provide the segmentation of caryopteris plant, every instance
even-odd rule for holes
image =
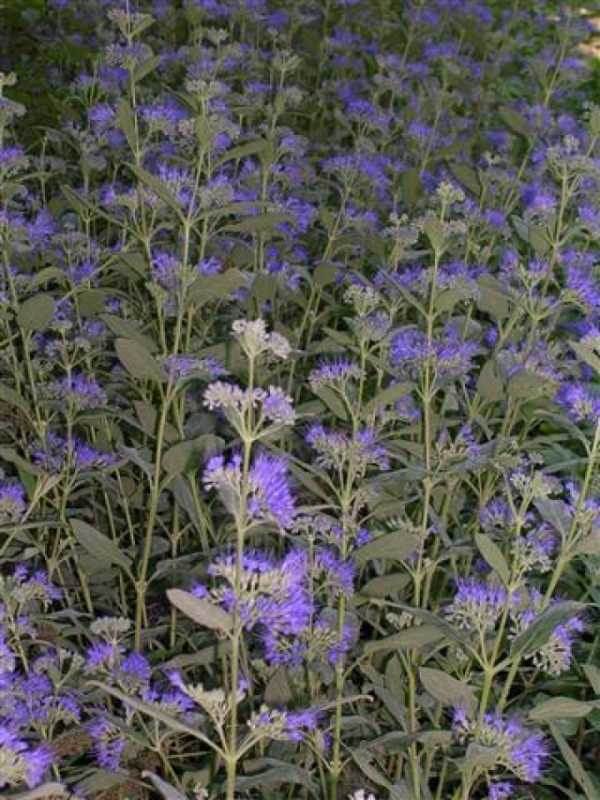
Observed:
[[[600,750],[600,115],[597,65],[588,58],[593,12],[576,3],[370,0],[4,0],[0,79],[0,795],[8,800],[563,800],[599,800]]]

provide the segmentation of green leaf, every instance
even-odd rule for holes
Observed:
[[[460,770],[468,774],[472,772],[473,768],[477,768],[481,770],[488,771],[497,767],[500,752],[498,747],[488,747],[472,741],[467,748],[464,761]]]
[[[66,797],[70,797],[71,793],[64,784],[55,782],[46,783],[28,791],[23,792],[19,792],[15,794],[6,795],[6,800],[52,800],[52,798]]]
[[[532,132],[530,124],[524,116],[515,110],[508,107],[499,107],[499,113],[501,118],[508,128],[514,132],[526,138],[530,136]]]
[[[252,787],[260,787],[262,796],[272,797],[281,793],[274,791],[285,784],[300,785],[314,797],[318,797],[319,791],[312,772],[299,766],[272,758],[262,758],[244,761],[245,771],[252,771],[251,775],[238,776],[236,780],[236,790],[244,792]]]
[[[590,684],[592,688],[596,695],[600,696],[600,668],[592,664],[587,664],[582,667]]]
[[[147,262],[144,254],[138,251],[124,251],[119,254],[119,261],[126,265],[130,269],[138,276],[145,276],[148,272]]]
[[[227,232],[248,233],[272,233],[278,224],[291,221],[290,215],[285,213],[272,212],[248,217],[238,222],[229,224],[222,229]]]
[[[510,397],[523,400],[529,400],[540,396],[548,392],[549,382],[541,376],[524,370],[520,370],[509,379],[507,386],[507,392]]]
[[[167,727],[176,732],[186,734],[201,741],[215,751],[222,752],[216,743],[202,733],[197,727],[186,724],[162,710],[159,706],[140,700],[129,694],[125,693],[109,684],[105,684],[97,681],[90,681],[89,685],[100,689],[104,692],[119,699],[127,705],[146,714],[152,718],[164,723]]]
[[[594,349],[590,346],[585,345],[572,341],[568,343],[578,357],[584,361],[596,371],[600,376],[600,356],[595,353]]]
[[[231,160],[240,160],[251,156],[260,155],[266,152],[270,145],[267,139],[257,139],[239,145],[228,150],[220,160],[214,165],[217,167]]]
[[[478,197],[481,193],[481,186],[477,172],[471,167],[465,164],[450,163],[449,166],[450,170],[456,179],[467,189],[472,193]]]
[[[474,653],[473,648],[469,639],[464,633],[453,626],[440,616],[421,608],[411,606],[407,604],[403,603],[392,602],[384,600],[379,601],[371,600],[373,604],[380,605],[405,612],[419,619],[424,623],[430,624],[438,628],[444,635],[444,636],[462,647],[469,652]]]
[[[375,559],[402,561],[415,552],[419,547],[421,542],[418,536],[410,533],[392,532],[376,538],[366,544],[354,552],[353,557],[359,563]]]
[[[577,782],[583,791],[587,800],[598,800],[598,795],[591,778],[585,770],[577,756],[567,742],[554,725],[550,724],[550,729],[554,738],[569,769],[571,775]]]
[[[472,711],[476,705],[476,701],[474,689],[461,681],[441,670],[432,668],[422,667],[419,670],[419,675],[422,683],[426,691],[433,697],[444,705],[459,707],[463,706]]]
[[[134,71],[134,80],[138,82],[142,81],[145,77],[157,69],[161,62],[161,55],[153,55],[137,66]]]
[[[145,334],[131,321],[112,314],[101,314],[100,319],[104,322],[114,335],[121,338],[133,340],[152,354],[158,349],[156,344],[150,337]]]
[[[590,133],[594,136],[600,137],[600,106],[594,105],[591,110],[589,119],[589,123]]]
[[[390,574],[376,577],[367,582],[362,588],[360,593],[360,597],[368,598],[377,597],[384,597],[404,589],[410,581],[410,576],[405,573],[392,573]]]
[[[85,216],[89,213],[90,207],[72,188],[66,185],[61,186],[61,191],[67,200],[72,209],[77,212],[81,216]]]
[[[337,392],[330,388],[325,386],[320,386],[314,390],[314,394],[321,399],[326,406],[332,411],[335,416],[344,421],[348,420],[348,411],[343,401],[337,393]]]
[[[246,278],[240,270],[233,268],[218,275],[206,276],[197,279],[190,287],[186,296],[186,301],[187,305],[197,305],[214,300],[226,299],[235,291],[246,285]]]
[[[25,474],[40,475],[40,469],[22,457],[15,449],[3,446],[0,446],[0,458],[15,465],[18,469],[23,470]]]
[[[150,780],[155,788],[162,796],[166,800],[187,800],[187,798],[183,795],[174,787],[152,772],[146,770],[141,773],[142,777]]]
[[[325,261],[320,263],[316,268],[313,274],[314,276],[314,281],[316,286],[322,288],[335,282],[337,276],[339,272],[339,266],[333,263]]]
[[[120,567],[129,573],[132,561],[130,557],[123,552],[115,542],[84,521],[77,519],[69,519],[70,525],[76,540],[87,552],[102,564],[115,565]]]
[[[142,168],[132,164],[127,165],[135,175],[140,180],[149,188],[169,207],[182,219],[182,211],[179,202],[171,192],[165,182]]]
[[[223,448],[224,442],[221,438],[210,434],[204,434],[194,439],[181,442],[174,445],[165,453],[162,463],[164,468],[168,475],[173,476],[183,473],[198,466],[194,460],[196,456],[202,456],[211,455],[219,451]]]
[[[583,718],[594,708],[593,704],[566,697],[554,697],[543,701],[530,710],[527,717],[532,721],[537,722],[543,722],[551,720],[561,720],[567,718]]]
[[[29,282],[28,286],[30,290],[34,289],[53,280],[62,280],[65,276],[63,270],[57,267],[47,267],[37,272],[36,272]]]
[[[229,634],[233,628],[233,620],[230,614],[206,599],[196,597],[188,592],[177,589],[171,589],[167,591],[167,597],[172,604],[183,613],[197,623],[205,627]]]
[[[556,628],[570,618],[581,612],[585,608],[584,604],[573,601],[563,601],[557,603],[537,617],[533,623],[513,640],[510,652],[511,657],[526,656],[536,652],[545,644]]]
[[[563,541],[567,540],[572,524],[572,515],[567,505],[562,501],[546,497],[535,500],[534,504],[544,521],[551,525],[560,535]]]
[[[551,246],[551,241],[552,231],[547,227],[530,224],[528,227],[528,240],[538,256],[542,257],[547,254]]]
[[[585,555],[600,556],[600,529],[594,529],[586,536],[579,541],[576,546],[574,552],[578,555]]]
[[[286,666],[279,666],[269,680],[265,688],[263,695],[264,702],[270,706],[287,706],[293,701],[294,695],[290,683],[290,679]]]
[[[356,749],[351,751],[352,757],[364,775],[377,785],[383,787],[389,791],[391,787],[387,777],[370,764],[369,756],[363,751]]]
[[[475,301],[479,309],[484,312],[489,314],[496,320],[500,320],[507,317],[510,313],[509,301],[503,288],[499,282],[492,276],[488,274],[483,274],[478,277],[476,281],[479,289],[479,293]]]
[[[130,339],[124,339],[120,338],[115,341],[115,348],[119,359],[129,374],[136,378],[143,380],[149,380],[161,383],[166,380],[165,372],[161,366],[148,351],[139,343]]]
[[[426,222],[424,226],[424,230],[431,243],[433,250],[440,253],[443,250],[445,241],[445,230],[444,225],[436,216],[431,216]]]
[[[496,572],[506,587],[510,579],[510,569],[505,557],[500,549],[487,534],[478,534],[475,537],[476,544],[481,554],[490,567]]]
[[[365,408],[365,415],[367,416],[381,406],[385,407],[394,403],[399,399],[407,395],[415,388],[415,384],[408,382],[403,382],[388,387],[382,390],[373,398],[369,401]]]
[[[107,299],[112,295],[109,291],[102,289],[83,289],[79,294],[77,300],[80,312],[85,317],[91,317],[98,316],[105,311]]]
[[[55,309],[55,300],[48,294],[35,294],[23,302],[19,307],[16,318],[18,324],[25,333],[41,330],[47,326],[53,318]]]
[[[418,169],[414,168],[410,168],[403,173],[400,178],[403,201],[410,211],[414,208],[423,195],[424,191],[420,174]]]
[[[117,109],[117,121],[120,129],[124,134],[130,149],[135,150],[136,146],[135,121],[134,113],[127,100],[123,98],[120,102]]]
[[[501,400],[505,397],[505,392],[503,382],[497,375],[495,371],[495,367],[493,361],[487,361],[484,365],[480,372],[477,385],[477,389],[482,398],[487,402],[497,402]]]
[[[98,792],[101,796],[108,790],[113,789],[123,783],[127,780],[127,776],[122,773],[109,772],[109,771],[97,768],[92,772],[87,774],[85,778],[77,782],[76,786],[77,790],[85,796],[91,795],[93,797],[98,796]]]
[[[258,273],[254,278],[252,284],[252,296],[260,307],[265,302],[271,302],[277,295],[279,284],[277,278],[271,274],[263,273]]]
[[[1,402],[13,408],[17,408],[28,416],[29,414],[29,403],[12,388],[4,384],[0,383],[0,402]]]
[[[444,634],[437,627],[427,624],[423,624],[405,629],[382,639],[367,642],[364,649],[365,654],[371,654],[386,650],[411,649],[418,649],[438,641],[444,638]]]

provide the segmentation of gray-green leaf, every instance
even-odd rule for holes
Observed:
[[[19,307],[17,314],[17,322],[23,331],[27,333],[34,331],[38,331],[46,327],[53,317],[55,309],[55,301],[49,294],[36,294],[23,302]]]
[[[508,585],[510,577],[510,568],[504,555],[500,549],[487,534],[475,534],[475,540],[478,548],[481,554],[490,567],[496,572],[506,587]]]
[[[556,628],[570,618],[581,612],[585,608],[584,604],[573,601],[565,601],[557,603],[537,617],[535,621],[524,631],[513,640],[510,653],[512,657],[529,655],[540,649],[548,640]]]
[[[379,537],[369,542],[354,553],[354,559],[360,563],[370,560],[377,559],[391,559],[399,561],[403,560],[416,551],[420,544],[420,538],[411,533],[393,532]]]
[[[473,709],[476,704],[474,689],[443,671],[438,669],[424,667],[419,668],[419,675],[422,683],[426,691],[433,697],[444,705],[453,706],[464,706],[469,710]]]
[[[78,519],[71,519],[70,524],[76,540],[90,555],[97,559],[101,564],[113,564],[129,572],[131,564],[131,558],[119,548],[117,544],[88,523]]]
[[[198,598],[188,592],[177,589],[172,589],[167,591],[167,595],[170,602],[183,613],[194,621],[203,626],[226,633],[231,633],[233,626],[233,621],[231,615],[219,607],[207,600],[202,598]]]
[[[167,379],[164,370],[152,355],[138,342],[128,339],[119,338],[115,342],[115,348],[119,359],[127,371],[134,377],[143,380],[150,380],[161,383]]]

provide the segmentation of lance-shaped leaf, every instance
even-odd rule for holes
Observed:
[[[230,614],[206,599],[196,597],[190,593],[179,589],[172,589],[167,591],[167,595],[170,602],[183,613],[194,621],[203,626],[229,634],[233,628],[233,620]]]
[[[460,183],[471,192],[477,196],[481,195],[481,186],[477,172],[471,167],[465,164],[454,163],[450,162],[449,166],[450,170]]]
[[[496,572],[506,587],[510,579],[510,568],[504,555],[500,549],[487,534],[475,534],[475,540],[478,548],[481,554],[490,567]]]
[[[563,541],[567,538],[572,525],[572,516],[567,504],[560,500],[549,498],[540,498],[533,503],[539,512],[544,520],[552,526],[560,534]]]
[[[550,729],[573,778],[575,779],[584,793],[586,800],[598,800],[598,793],[591,778],[584,768],[576,754],[556,727],[551,724]]]
[[[503,121],[510,130],[526,138],[531,134],[531,126],[528,120],[523,115],[511,108],[507,107],[500,107],[499,113]]]
[[[381,576],[377,576],[366,583],[362,588],[360,592],[359,599],[377,598],[386,597],[405,588],[411,580],[409,575],[403,572],[397,572]]]
[[[422,683],[426,691],[433,697],[444,705],[458,707],[465,707],[469,710],[473,710],[476,705],[476,701],[474,689],[461,681],[441,670],[432,668],[422,667],[419,670],[419,675]]]
[[[583,610],[586,605],[573,601],[563,601],[555,604],[544,612],[524,631],[513,640],[510,653],[511,657],[526,656],[538,651],[547,641],[557,627]]]
[[[166,375],[162,367],[150,353],[138,342],[128,339],[119,338],[115,342],[115,348],[119,359],[127,371],[134,377],[143,380],[150,380],[161,383],[166,380]]]
[[[443,249],[445,241],[445,231],[443,223],[436,216],[431,216],[424,225],[424,230],[431,244],[434,251],[438,252]]]
[[[37,294],[24,301],[20,306],[17,313],[17,322],[23,331],[27,333],[34,331],[38,331],[46,327],[53,317],[55,309],[55,301],[49,294]]]
[[[379,392],[376,396],[369,401],[365,408],[365,415],[369,414],[380,407],[388,406],[394,403],[399,399],[407,395],[415,388],[415,384],[410,382],[403,382],[388,387]]]
[[[391,559],[401,561],[405,559],[416,551],[420,545],[420,541],[419,537],[410,533],[398,532],[393,532],[376,538],[354,552],[354,559],[360,563],[370,560],[377,559]]]
[[[196,305],[215,300],[220,300],[228,298],[232,293],[243,287],[246,283],[246,278],[240,270],[232,268],[220,274],[200,277],[191,284],[186,295],[186,305]]]
[[[142,771],[142,777],[150,780],[156,789],[162,796],[166,800],[186,800],[186,797],[180,793],[177,789],[152,772],[148,771]]]
[[[136,145],[135,118],[134,113],[130,105],[126,99],[122,99],[117,110],[117,119],[119,127],[125,136],[128,144],[131,149],[135,151]]]
[[[38,786],[31,790],[15,794],[5,795],[8,800],[51,800],[51,798],[71,797],[71,792],[62,783],[52,782]]]
[[[136,176],[140,180],[149,188],[169,207],[182,219],[182,209],[177,199],[170,191],[165,182],[160,178],[148,172],[144,169],[130,163],[128,166]]]
[[[129,694],[123,692],[111,685],[96,681],[90,681],[89,685],[100,689],[105,693],[119,699],[127,705],[165,724],[167,727],[176,732],[186,734],[201,741],[206,745],[223,756],[223,752],[219,746],[208,737],[203,734],[198,728],[188,725],[164,711],[157,705],[140,700]]]
[[[76,540],[87,552],[102,564],[113,564],[129,572],[131,565],[131,558],[119,548],[117,544],[88,523],[78,519],[70,519],[70,525]]]
[[[228,232],[249,233],[262,233],[273,232],[277,225],[291,221],[291,217],[288,214],[275,212],[268,213],[251,216],[238,222],[229,224],[224,226],[223,230]]]
[[[456,628],[440,616],[426,610],[406,604],[383,600],[371,600],[372,604],[391,608],[405,612],[419,619],[424,623],[430,624],[438,628],[445,637],[459,645],[479,660],[479,657],[466,634]]]
[[[372,654],[376,652],[403,649],[419,649],[434,642],[437,642],[444,638],[444,634],[436,627],[432,625],[426,624],[411,627],[379,640],[369,641],[365,647],[365,654]]]
[[[538,722],[573,718],[578,719],[586,716],[594,709],[594,704],[581,701],[567,697],[555,697],[544,701],[539,704],[528,713],[528,717],[531,721]]]

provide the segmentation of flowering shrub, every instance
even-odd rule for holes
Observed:
[[[40,798],[289,798],[427,800],[598,799],[600,730],[598,607],[600,597],[600,297],[598,237],[600,233],[600,113],[597,74],[577,49],[590,35],[579,4],[376,0],[71,0],[15,4],[7,12],[0,80],[0,786],[3,798]],[[25,60],[34,40],[40,64]]]

